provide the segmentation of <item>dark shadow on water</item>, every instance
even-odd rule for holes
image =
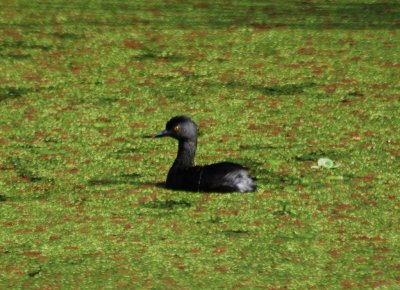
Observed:
[[[178,208],[190,208],[192,204],[190,202],[183,200],[177,200],[179,201],[171,200],[162,200],[164,201],[158,200],[154,200],[156,201],[145,202],[147,203],[143,203],[140,205],[147,208],[158,209],[165,209],[170,210]]]
[[[123,148],[121,149],[120,149],[114,152],[115,155],[124,155],[132,153],[137,153],[139,150],[136,148]]]
[[[194,29],[247,27],[263,30],[276,28],[319,29],[399,29],[400,9],[399,1],[390,0],[376,3],[361,3],[354,1],[344,1],[337,3],[330,1],[299,1],[257,0],[247,1],[208,1],[201,5],[195,1],[176,2],[166,1],[153,1],[149,2],[141,1],[99,1],[88,9],[85,1],[75,1],[61,5],[55,1],[50,1],[38,4],[33,1],[24,3],[24,9],[35,12],[39,15],[53,15],[55,11],[61,15],[66,12],[77,17],[68,17],[63,21],[62,26],[90,25],[98,27],[105,26],[117,27],[136,26],[140,25],[147,26],[153,25],[159,29],[164,27],[188,29]],[[27,17],[9,24],[4,21],[0,21],[0,27],[11,26],[31,28],[37,26],[48,26],[55,25],[55,17],[37,17],[33,16]],[[17,11],[21,7],[8,4],[0,4],[0,10]],[[78,37],[70,33],[63,37],[72,38]],[[155,11],[161,15],[156,17],[148,11]]]
[[[43,182],[54,183],[54,179],[38,176],[35,172],[34,168],[32,168],[32,164],[30,164],[30,161],[19,157],[13,156],[15,157],[10,157],[7,159],[7,163],[11,165],[14,169],[19,177],[29,181],[33,183],[38,182]]]
[[[6,59],[8,58],[14,60],[21,61],[29,59],[31,59],[33,55],[19,52],[15,53],[15,52],[13,53],[7,53],[9,54],[0,53],[0,59],[2,58]]]
[[[28,88],[7,87],[0,87],[0,102],[7,99],[14,99],[19,98],[30,92],[34,91],[33,90]]]
[[[139,184],[145,187],[156,187],[161,189],[165,189],[170,190],[166,188],[166,186],[165,182],[143,182]]]
[[[0,48],[4,47],[5,48],[25,49],[37,49],[45,51],[51,50],[50,49],[54,46],[50,45],[38,44],[32,43],[25,41],[17,40],[19,41],[4,41],[0,43]]]
[[[295,84],[291,84],[273,85],[269,86],[259,85],[252,85],[244,83],[237,81],[229,81],[225,83],[215,83],[205,84],[208,86],[215,86],[219,87],[223,86],[234,89],[238,89],[250,91],[255,91],[265,95],[275,96],[276,95],[292,95],[304,93],[305,89],[311,88],[317,86],[317,84],[313,82],[307,82]]]
[[[98,97],[95,102],[100,105],[109,105],[117,102],[121,99],[119,97],[107,96],[103,97]],[[99,83],[95,83],[95,85],[99,85]]]
[[[154,185],[159,188],[166,189],[168,189],[166,187],[166,183],[164,182],[157,182],[152,185]]]
[[[0,195],[0,202],[3,202],[8,200],[8,198],[6,196],[2,195]]]
[[[305,83],[297,84],[289,84],[281,85],[267,86],[253,85],[249,87],[252,88],[252,89],[258,91],[263,94],[268,95],[291,95],[303,93],[305,89],[315,87],[317,84],[313,82],[303,82]]]
[[[80,34],[64,32],[57,32],[52,35],[60,39],[65,40],[76,40],[84,38],[84,36]]]
[[[240,150],[266,150],[281,149],[286,147],[284,146],[276,146],[269,144],[243,144],[241,145],[240,146]]]
[[[40,268],[38,269],[32,270],[27,273],[29,277],[33,277],[32,278],[41,273],[42,271],[42,269]]]
[[[142,184],[142,183],[136,180],[141,175],[134,173],[130,174],[125,174],[117,176],[114,176],[111,178],[93,179],[89,180],[88,184],[92,186],[103,186],[116,185],[127,184],[134,185],[138,185]]]
[[[209,194],[224,194],[222,195],[230,194],[234,194],[238,192],[222,192],[224,191],[218,192],[198,191],[183,190],[179,190],[167,188],[165,182],[158,182],[156,183],[145,183],[145,185],[148,185],[153,186],[171,191],[188,192],[188,193],[197,194],[204,194],[202,195]]]
[[[241,237],[246,236],[251,234],[251,232],[246,230],[226,230],[222,232],[224,233],[224,234],[229,237]]]

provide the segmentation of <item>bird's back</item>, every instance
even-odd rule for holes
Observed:
[[[229,162],[222,162],[204,166],[197,166],[186,168],[171,168],[168,174],[167,181],[167,187],[172,189],[209,192],[248,192],[256,190],[256,185],[252,178],[249,177],[246,168],[237,164]]]

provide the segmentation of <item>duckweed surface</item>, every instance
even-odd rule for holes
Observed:
[[[399,82],[400,56],[400,5],[398,1],[357,0],[353,1],[207,1],[82,1],[37,1],[1,0],[0,10],[0,289],[298,289],[400,289],[400,196],[400,86]],[[245,164],[258,179],[259,191],[249,194],[205,194],[168,191],[161,185],[176,154],[176,141],[143,138],[161,129],[169,118],[179,114],[188,114],[200,125],[200,135],[197,163],[204,164],[227,160]],[[328,158],[340,166],[336,168],[317,168],[319,158]]]

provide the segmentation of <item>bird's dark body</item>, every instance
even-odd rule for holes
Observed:
[[[172,167],[169,171],[166,183],[167,188],[179,190],[210,192],[230,192],[237,191],[233,178],[232,173],[246,170],[243,166],[229,162],[222,162],[204,166],[182,167]]]
[[[185,116],[176,116],[167,122],[165,130],[154,136],[159,137],[169,136],[177,139],[179,143],[177,156],[173,164],[168,173],[166,187],[171,189],[191,191],[214,192],[244,192],[253,191],[257,188],[255,182],[248,176],[247,169],[240,165],[229,162],[223,162],[202,166],[194,166],[194,161],[197,144],[197,126],[191,119]]]

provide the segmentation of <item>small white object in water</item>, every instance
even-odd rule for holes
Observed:
[[[334,164],[334,163],[331,159],[327,158],[319,158],[317,162],[317,166],[312,166],[312,168],[326,168],[328,169],[337,168],[339,165]]]

